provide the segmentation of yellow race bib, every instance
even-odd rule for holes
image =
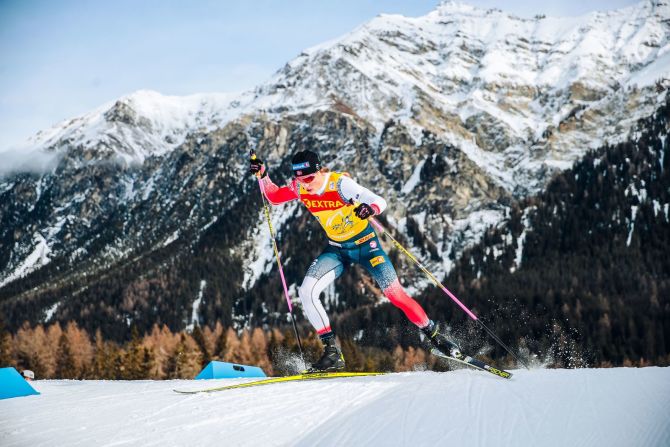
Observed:
[[[360,233],[367,228],[368,224],[367,220],[359,219],[353,212],[355,205],[345,203],[338,190],[338,184],[342,174],[340,173],[331,173],[327,179],[326,187],[322,194],[309,194],[301,184],[299,192],[299,197],[302,202],[307,208],[311,214],[315,216],[325,231],[329,239],[338,242],[342,242],[351,238]]]

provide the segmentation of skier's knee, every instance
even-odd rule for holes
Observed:
[[[317,281],[316,279],[308,276],[304,278],[302,285],[298,288],[298,294],[300,299],[303,304],[311,302],[312,297],[311,296],[313,288]]]

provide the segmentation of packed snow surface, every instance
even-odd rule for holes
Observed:
[[[650,367],[641,369],[520,370],[508,381],[479,371],[461,370],[446,373],[424,372],[397,373],[383,376],[287,383],[207,394],[178,395],[172,389],[197,389],[252,380],[242,379],[195,381],[35,381],[34,386],[42,395],[0,401],[0,442],[1,446],[222,446],[447,446],[670,446],[670,419],[667,414],[670,391],[670,368]]]

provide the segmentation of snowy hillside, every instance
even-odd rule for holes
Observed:
[[[44,446],[222,446],[438,446],[557,446],[660,447],[670,445],[670,421],[667,410],[670,393],[670,368],[516,371],[514,379],[507,381],[469,370],[441,373],[421,372],[393,374],[379,377],[296,383],[189,396],[174,394],[172,388],[199,388],[221,383],[234,383],[237,379],[209,381],[116,382],[46,381],[33,382],[42,395],[7,400],[0,402],[0,443],[3,447]]]

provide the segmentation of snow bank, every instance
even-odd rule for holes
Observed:
[[[642,368],[516,371],[514,379],[507,381],[477,371],[461,370],[446,373],[420,372],[393,374],[376,377],[295,383],[188,396],[173,394],[172,388],[210,387],[214,384],[245,381],[241,379],[198,381],[35,381],[34,386],[43,395],[5,400],[0,403],[0,445],[5,446],[183,446],[187,445],[208,446],[233,445],[244,446],[442,446],[449,445],[472,446],[670,446],[670,420],[666,411],[670,392],[670,368]]]

